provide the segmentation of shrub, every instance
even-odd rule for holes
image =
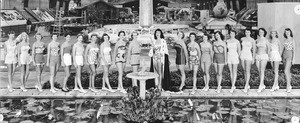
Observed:
[[[293,67],[291,70],[292,75],[292,79],[291,82],[293,87],[298,89],[300,85],[300,81],[296,81],[300,79],[300,69],[297,67]],[[258,71],[257,70],[256,66],[252,65],[254,66],[251,67],[250,84],[251,87],[255,86],[259,86],[259,80],[260,80]],[[264,84],[268,87],[266,88],[271,88],[273,84],[274,78],[274,73],[272,69],[266,69],[265,73],[265,77]],[[231,84],[230,78],[230,74],[229,70],[227,66],[224,67],[222,82],[221,86],[226,86],[223,88],[230,88]],[[241,66],[238,67],[238,68],[236,84],[237,88],[243,88],[245,84],[245,78],[244,80],[243,70]],[[181,82],[180,75],[181,77],[180,72],[176,71],[171,71],[170,74],[171,81],[175,83],[175,86],[179,87],[179,86]],[[111,86],[116,88],[118,84],[118,73],[117,71],[113,71],[109,73],[109,79]],[[216,75],[216,73],[213,66],[211,66],[210,73],[210,77],[211,77],[209,86],[213,88],[216,88],[217,84]],[[89,87],[89,73],[87,72],[83,72],[81,78],[82,85],[85,89]],[[204,79],[203,77],[204,73],[200,68],[197,75],[197,84],[198,88],[200,87],[204,87]],[[279,71],[279,79],[278,77],[279,86],[286,86],[286,81],[284,71],[285,70],[281,69]],[[129,72],[124,72],[123,79],[123,85],[124,87],[128,87],[132,86],[132,83],[131,79],[126,77],[126,74],[130,73],[132,71],[127,71]],[[192,71],[186,71],[186,82],[187,88],[192,88]],[[95,80],[95,87],[100,88],[102,87],[102,78],[103,74],[101,73],[96,75]],[[71,73],[71,74],[67,82],[67,86],[72,89],[74,87],[75,73]],[[43,89],[50,88],[50,86],[49,81],[44,84]],[[55,83],[55,87],[59,88],[62,86],[58,83]]]

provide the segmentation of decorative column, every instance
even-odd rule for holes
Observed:
[[[153,22],[153,0],[139,0],[140,4],[139,2],[139,25],[144,28],[147,27],[148,27],[148,28],[152,26]]]

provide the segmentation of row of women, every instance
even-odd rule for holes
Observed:
[[[36,67],[38,84],[34,87],[41,92],[41,75],[44,64],[50,67],[50,81],[51,87],[50,91],[54,93],[58,90],[54,86],[55,77],[59,66],[63,66],[65,70],[65,76],[62,88],[62,91],[69,91],[66,83],[70,74],[70,66],[74,65],[76,69],[75,90],[86,93],[81,84],[81,70],[83,65],[88,65],[90,69],[89,89],[94,92],[97,92],[94,86],[94,81],[97,67],[102,66],[103,72],[102,89],[107,91],[116,92],[110,87],[108,76],[109,67],[114,64],[117,66],[119,75],[118,78],[118,90],[123,93],[126,93],[122,83],[123,70],[127,62],[132,65],[133,72],[137,72],[140,63],[139,58],[140,58],[141,46],[137,39],[138,33],[134,31],[131,35],[131,40],[128,47],[124,31],[120,31],[118,35],[119,37],[115,46],[112,51],[109,35],[103,33],[101,40],[97,41],[98,36],[95,34],[91,34],[91,42],[85,48],[82,42],[83,35],[77,35],[77,41],[73,46],[70,42],[70,35],[65,35],[66,41],[61,45],[56,41],[58,35],[52,34],[52,41],[48,44],[47,49],[40,34],[34,35],[37,41],[30,48],[27,33],[21,33],[21,42],[16,45],[13,32],[9,33],[9,38],[5,46],[7,51],[5,61],[8,67],[8,71],[9,81],[8,90],[13,92],[12,84],[12,80],[17,62],[21,67],[21,80],[22,86],[20,87],[23,91],[27,91],[25,84],[29,74],[29,64],[31,60],[29,56],[32,55],[32,59],[33,63]],[[230,31],[230,38],[226,40],[220,31],[214,33],[214,41],[211,41],[209,35],[204,34],[202,43],[196,43],[196,33],[190,33],[188,37],[189,43],[184,42],[185,36],[183,32],[178,32],[173,47],[176,51],[176,65],[181,74],[181,83],[178,90],[183,90],[185,87],[186,74],[185,76],[185,65],[188,65],[193,71],[193,94],[197,89],[196,85],[197,81],[197,73],[200,65],[204,73],[205,88],[203,88],[204,92],[209,90],[210,75],[209,74],[211,64],[214,63],[214,67],[217,74],[217,80],[218,86],[216,90],[219,94],[222,89],[221,83],[224,65],[228,65],[230,71],[232,86],[230,90],[233,93],[236,88],[235,85],[237,74],[237,66],[241,63],[243,68],[246,82],[243,92],[247,93],[250,88],[249,82],[251,65],[256,63],[260,76],[260,85],[257,91],[260,92],[265,89],[264,80],[264,72],[268,61],[271,61],[273,66],[275,75],[274,79],[274,83],[271,91],[275,91],[279,89],[278,82],[278,72],[279,64],[282,60],[285,65],[285,72],[287,84],[287,92],[291,92],[291,76],[290,69],[295,59],[295,43],[292,32],[289,28],[285,29],[283,47],[278,39],[278,35],[277,31],[272,31],[268,39],[267,32],[264,28],[260,28],[258,38],[256,41],[251,37],[251,30],[245,29],[245,36],[240,41],[235,38],[236,32],[233,30]],[[155,79],[155,84],[159,89],[170,90],[171,85],[169,78],[169,71],[168,46],[161,30],[157,29],[154,33],[154,37],[149,55],[151,58],[151,66],[150,70],[156,73],[160,76]],[[43,55],[45,47],[47,50],[47,58],[45,63]],[[133,80],[133,86],[137,85],[135,80]],[[31,48],[32,52],[29,52]]]
[[[42,43],[42,35],[38,33],[35,36],[36,40],[31,47],[29,43],[29,36],[24,32],[18,36],[20,41],[15,40],[15,32],[9,32],[9,39],[5,43],[5,63],[8,67],[8,75],[9,83],[7,87],[10,92],[14,90],[12,86],[13,77],[17,63],[21,68],[21,84],[20,89],[25,92],[26,91],[25,84],[29,75],[29,64],[32,62],[35,67],[36,65],[37,79],[37,83],[35,88],[42,92],[41,80],[41,76],[44,66],[45,65],[50,67],[50,84],[51,86],[50,91],[54,93],[59,89],[54,87],[54,84],[57,72],[60,66],[64,66],[65,76],[63,82],[62,91],[66,92],[70,91],[66,85],[68,79],[70,75],[70,68],[73,64],[76,69],[75,85],[74,89],[84,93],[87,91],[83,89],[81,82],[81,72],[83,65],[88,65],[90,69],[89,89],[94,92],[98,92],[95,88],[94,83],[96,72],[96,68],[102,66],[103,68],[103,85],[102,89],[107,91],[116,92],[111,87],[109,82],[108,75],[110,65],[114,64],[118,67],[119,75],[119,80],[118,89],[120,92],[127,93],[126,92],[122,84],[122,75],[126,62],[132,65],[134,71],[136,72],[139,64],[140,45],[136,41],[138,33],[132,33],[132,40],[128,48],[127,43],[124,39],[125,33],[123,30],[119,34],[119,39],[115,46],[113,54],[111,54],[112,49],[111,48],[109,35],[103,34],[101,40],[98,40],[98,35],[95,34],[91,35],[91,42],[85,47],[83,42],[83,35],[79,34],[77,37],[77,41],[74,45],[70,43],[71,38],[69,34],[65,34],[65,42],[61,45],[57,40],[58,34],[52,34],[52,40],[47,47],[43,41]],[[130,52],[127,56],[124,56],[126,52]],[[44,59],[44,54],[48,55],[46,59]],[[136,85],[136,81],[134,81],[134,85]]]
[[[291,29],[285,28],[283,36],[284,36],[283,47],[278,38],[278,32],[273,29],[267,39],[267,31],[263,28],[259,28],[259,32],[258,37],[256,41],[251,37],[251,30],[247,29],[245,31],[245,37],[241,38],[241,41],[236,39],[236,33],[233,29],[229,33],[229,38],[224,41],[224,37],[218,30],[214,34],[214,41],[210,41],[209,36],[205,33],[203,37],[203,41],[199,45],[195,41],[196,34],[190,32],[189,38],[190,42],[186,46],[183,41],[184,33],[180,32],[178,34],[178,38],[177,43],[175,48],[177,52],[176,59],[176,64],[177,64],[182,76],[181,79],[181,84],[179,88],[181,91],[185,84],[185,79],[184,65],[187,63],[184,61],[189,61],[188,63],[193,71],[193,89],[192,93],[194,93],[197,88],[196,87],[198,67],[200,65],[205,74],[204,73],[204,77],[205,87],[203,88],[204,92],[209,90],[209,85],[210,77],[209,73],[211,64],[214,63],[214,67],[217,74],[217,93],[221,92],[222,88],[221,84],[224,65],[228,65],[230,71],[230,75],[232,87],[231,86],[230,92],[233,93],[236,88],[235,84],[237,77],[237,68],[239,63],[243,67],[246,84],[243,90],[246,94],[250,88],[249,82],[250,78],[250,71],[252,64],[256,64],[259,73],[260,79],[260,83],[257,92],[262,92],[266,87],[264,84],[264,73],[266,68],[267,62],[271,62],[274,69],[275,76],[274,77],[274,83],[270,91],[274,91],[279,90],[278,79],[278,70],[280,62],[283,61],[286,70],[284,70],[287,83],[286,91],[290,93],[292,89],[291,80],[291,75],[290,70],[292,65],[295,61],[295,43]]]

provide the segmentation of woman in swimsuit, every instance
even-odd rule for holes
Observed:
[[[209,37],[208,39],[209,35],[208,34],[204,34],[203,37],[203,42],[200,43],[201,51],[201,67],[205,74],[204,73],[204,77],[205,87],[203,89],[204,91],[208,91],[209,89],[210,73],[209,74],[211,64],[213,59],[213,51],[211,43],[209,41]]]
[[[126,93],[126,90],[124,89],[122,80],[123,78],[123,72],[125,68],[126,62],[126,57],[125,57],[127,50],[127,42],[125,42],[125,33],[124,31],[120,31],[118,35],[119,37],[117,42],[114,48],[112,59],[114,61],[111,63],[115,63],[118,69],[118,86],[117,90],[118,90],[123,93]]]
[[[16,42],[14,38],[15,38],[15,32],[11,31],[8,34],[9,38],[5,43],[4,48],[5,52],[4,57],[5,55],[5,64],[7,65],[8,71],[8,79],[9,83],[7,87],[8,91],[11,92],[14,90],[12,86],[13,77],[15,72],[16,65],[18,61],[17,58],[17,47]]]
[[[103,73],[102,88],[103,90],[107,90],[109,91],[112,92],[116,92],[111,88],[108,77],[109,72],[109,68],[111,64],[111,51],[110,44],[109,40],[110,38],[108,34],[104,33],[102,37],[102,39],[103,43],[100,46],[101,63],[100,63],[103,67]],[[108,89],[106,87],[106,83],[108,87]]]
[[[230,72],[232,85],[230,92],[233,93],[236,88],[235,85],[237,77],[237,69],[239,62],[240,59],[239,58],[240,53],[241,49],[240,42],[235,38],[236,34],[237,33],[233,30],[231,30],[230,32],[229,30],[230,39],[227,40],[227,47],[228,51],[227,56],[227,61]]]
[[[74,45],[72,51],[73,63],[76,69],[76,77],[74,78],[78,80],[77,81],[75,80],[75,87],[74,90],[78,90],[82,93],[86,93],[87,91],[84,90],[82,86],[81,79],[81,74],[82,68],[84,64],[85,58],[84,60],[83,54],[84,56],[84,47],[82,42],[83,40],[83,36],[82,34],[78,34],[77,37],[77,41]],[[79,90],[78,88],[79,85]]]
[[[281,44],[278,38],[278,34],[277,31],[271,31],[270,38],[270,53],[269,55],[272,66],[274,69],[275,76],[274,77],[274,83],[271,90],[269,91],[274,91],[279,90],[278,79],[279,68],[279,64],[282,59],[281,57],[281,53],[282,49]]]
[[[258,69],[260,77],[260,84],[258,89],[257,92],[260,92],[265,89],[264,80],[264,78],[265,74],[264,74],[267,63],[269,59],[269,56],[268,56],[270,48],[269,47],[269,42],[267,38],[265,36],[267,35],[267,31],[263,28],[259,28],[259,34],[256,45],[257,49],[256,56],[255,55],[256,61],[256,65]]]
[[[201,50],[199,44],[195,42],[196,36],[196,34],[194,33],[190,33],[189,37],[190,41],[191,42],[187,44],[188,49],[189,53],[189,66],[192,71],[193,69],[193,88],[191,93],[194,94],[197,89],[196,85],[197,79],[197,74],[200,63],[201,54]]]
[[[66,85],[68,79],[70,75],[70,70],[72,63],[72,45],[70,43],[71,38],[70,34],[65,34],[65,41],[62,45],[60,50],[61,58],[61,65],[64,67],[65,75],[63,82],[62,90],[63,92],[67,92],[70,91]]]
[[[41,76],[45,63],[44,57],[45,43],[41,41],[43,37],[42,36],[40,33],[38,33],[35,35],[36,41],[33,45],[32,47],[33,53],[32,51],[33,61],[33,65],[36,66],[37,78],[38,84],[34,87],[37,89],[41,92],[42,91]]]
[[[242,48],[240,56],[241,62],[244,72],[244,74],[246,82],[243,92],[244,91],[246,94],[250,88],[249,82],[250,80],[250,73],[251,65],[254,64],[256,48],[255,40],[250,36],[251,34],[251,30],[247,29],[245,31],[245,37],[241,38],[242,44]],[[253,54],[252,52],[253,50]]]
[[[296,48],[296,43],[294,39],[293,38],[293,34],[290,28],[286,28],[284,32],[284,38],[285,38],[283,46],[283,58],[282,58],[285,65],[285,67],[284,71],[287,82],[287,87],[286,91],[290,93],[292,89],[291,80],[291,75],[290,71],[291,67],[295,62],[295,51],[297,51]]]
[[[93,92],[98,92],[95,88],[95,80],[97,64],[100,65],[99,62],[100,61],[99,58],[100,58],[99,55],[99,51],[100,51],[97,40],[98,40],[98,36],[96,34],[92,34],[91,37],[91,43],[88,44],[85,51],[85,55],[84,55],[86,60],[85,60],[87,65],[89,65],[90,69],[91,73],[90,71],[89,80],[89,89]]]
[[[24,32],[20,34],[20,37],[21,41],[18,45],[18,63],[20,67],[21,65],[21,84],[22,84],[20,88],[23,92],[25,92],[28,90],[25,88],[25,84],[29,76],[29,65],[31,61],[30,52],[29,38],[27,34]]]
[[[54,84],[57,72],[60,65],[60,51],[59,53],[60,48],[60,44],[56,41],[58,37],[58,34],[52,34],[52,41],[48,44],[47,53],[47,61],[46,66],[49,66],[50,68],[50,91],[53,93],[55,93],[58,89],[54,87]]]
[[[184,68],[185,68],[186,63],[188,63],[188,58],[189,58],[187,49],[186,45],[184,41],[185,36],[183,32],[181,31],[177,33],[177,37],[178,35],[176,42],[175,40],[174,46],[173,46],[176,51],[176,65],[180,72],[181,76],[181,83],[179,89],[179,90],[183,91],[182,90],[185,85],[185,83],[186,77]]]
[[[133,72],[138,72],[138,70],[140,63],[140,59],[141,55],[140,57],[141,48],[140,44],[137,39],[138,35],[138,33],[134,31],[131,36],[132,40],[129,45],[128,51],[127,56],[128,54],[127,59],[128,59],[127,62],[132,65]],[[137,86],[137,81],[136,79],[132,79],[132,86]]]
[[[215,66],[215,69],[217,73],[217,78],[218,86],[216,91],[218,92],[216,93],[220,93],[222,88],[221,84],[222,80],[222,75],[223,69],[225,64],[227,64],[226,57],[227,59],[227,52],[224,50],[227,49],[226,43],[223,41],[224,37],[221,33],[222,32],[218,31],[216,32],[215,33],[215,37],[216,41],[213,44],[214,56],[213,58]]]
[[[167,74],[168,70],[164,65],[168,64],[165,62],[169,62],[168,59],[168,50],[166,41],[164,40],[164,36],[162,30],[160,29],[156,29],[154,33],[154,39],[150,39],[152,40],[152,46],[149,52],[149,56],[152,57],[152,63],[150,64],[153,64],[154,72],[158,74],[159,76],[159,77],[155,79],[155,83],[157,87],[158,85],[158,89],[164,89],[165,91],[170,90],[171,84],[170,86],[170,82],[167,77],[169,75],[165,76]],[[163,73],[167,72],[166,73],[166,74]],[[164,78],[164,82],[163,80]],[[163,82],[165,83],[162,83]]]

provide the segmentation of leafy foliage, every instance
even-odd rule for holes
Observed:
[[[296,81],[300,79],[300,69],[296,67],[291,68],[292,78],[291,82],[294,89],[295,88],[299,88],[300,84],[300,81]],[[251,70],[250,81],[250,85],[251,87],[255,86],[259,86],[259,74],[255,65],[252,65]],[[267,87],[271,88],[274,81],[274,73],[272,69],[266,69],[265,72],[265,78],[264,82]],[[223,76],[221,85],[224,86],[231,86],[230,73],[229,68],[225,65],[223,72]],[[243,71],[242,66],[238,66],[237,78],[236,85],[238,87],[243,88],[245,84],[244,74]],[[175,83],[175,86],[179,86],[181,81],[180,75],[181,76],[179,71],[171,71],[170,74],[171,81]],[[118,72],[116,71],[112,71],[109,75],[109,80],[112,87],[117,87],[118,81]],[[215,71],[213,66],[211,66],[210,71],[210,87],[217,86],[216,72]],[[197,74],[197,86],[199,87],[203,87],[204,85],[204,73],[200,68]],[[81,78],[82,85],[85,89],[89,87],[89,73],[87,72],[83,72]],[[285,70],[281,69],[279,71],[279,79],[278,77],[279,86],[282,87],[286,86],[286,81],[284,71]],[[192,71],[188,70],[186,70],[186,82],[187,88],[191,88],[192,86],[192,81],[193,75]],[[132,71],[128,71],[123,73],[123,86],[126,87],[130,87],[132,83],[132,80],[126,77],[126,74],[130,73]],[[71,73],[71,74],[67,82],[67,86],[72,89],[74,86],[75,77],[76,73]],[[104,74],[100,73],[96,75],[95,80],[95,86],[98,87],[102,87],[102,79],[103,75]],[[49,81],[44,84],[43,89],[49,89],[50,85]],[[54,87],[60,88],[62,86],[58,83],[56,81]]]
[[[145,99],[141,99],[139,95],[139,89],[138,87],[128,88],[128,95],[121,99],[123,104],[122,110],[123,108],[123,114],[124,118],[128,121],[141,123],[146,121],[149,122],[154,122],[161,121],[166,119],[165,115],[167,114],[167,104],[168,100],[159,99],[158,97],[160,96],[160,91],[157,89],[152,88],[147,91]]]

